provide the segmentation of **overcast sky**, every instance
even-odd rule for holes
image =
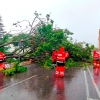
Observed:
[[[61,28],[66,28],[72,32],[74,33],[73,38],[78,40],[79,41],[86,41],[86,42],[94,44],[96,46],[98,46],[98,31],[100,27],[100,0],[1,0],[0,3],[0,14],[2,17],[3,22],[5,26],[5,28],[8,32],[11,28],[13,23],[17,21],[22,21],[20,20],[26,19],[30,21],[32,21],[34,17],[34,11],[36,11],[42,14],[42,17],[45,17],[45,15],[51,12],[51,17],[54,21],[57,26]]]

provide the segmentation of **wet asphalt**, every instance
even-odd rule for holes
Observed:
[[[56,78],[54,74],[55,73],[54,69],[50,70],[49,70],[39,67],[35,64],[30,64],[32,65],[27,65],[28,71],[24,73],[19,73],[13,76],[4,76],[1,72],[0,75],[0,100],[100,100],[100,91],[99,93],[100,87],[100,69],[93,69],[93,67],[91,66],[87,68],[87,70],[82,69],[84,68],[74,68],[66,69],[64,78]]]

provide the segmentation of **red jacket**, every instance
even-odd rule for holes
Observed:
[[[95,49],[93,52],[93,58],[95,59],[99,59],[99,54]]]
[[[1,52],[0,53],[0,61],[4,60],[5,56],[5,54]]]
[[[70,57],[69,56],[69,53],[64,51],[64,48],[62,47],[60,47],[59,51],[57,53],[57,62],[65,62],[66,58]]]
[[[52,62],[55,62],[57,57],[57,52],[58,51],[54,50],[52,51],[52,55],[51,59],[52,57]]]

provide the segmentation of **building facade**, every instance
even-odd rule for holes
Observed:
[[[99,32],[98,41],[98,48],[100,51],[100,30],[99,28]]]

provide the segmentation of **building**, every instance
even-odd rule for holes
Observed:
[[[99,28],[99,32],[98,41],[98,48],[100,51],[100,30]]]

